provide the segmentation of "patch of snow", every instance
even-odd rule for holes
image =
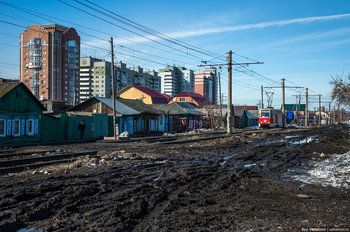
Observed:
[[[130,137],[129,136],[129,135],[128,131],[126,131],[122,132],[119,136],[119,137],[124,138]]]
[[[310,161],[307,166],[309,168],[306,171],[305,175],[291,175],[291,178],[294,180],[309,184],[318,184],[324,186],[340,187],[350,189],[350,152],[343,154],[336,154],[332,155],[328,158],[321,161]]]

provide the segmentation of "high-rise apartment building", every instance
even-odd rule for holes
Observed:
[[[164,93],[170,96],[174,96],[183,92],[193,92],[194,90],[194,75],[193,70],[188,70],[184,67],[168,66],[164,69],[160,69],[159,71],[159,75],[161,79],[161,93]]]
[[[107,97],[111,96],[112,85],[111,74],[111,62],[91,57],[81,57],[80,61],[80,100],[83,101],[93,96],[103,97]],[[116,63],[114,68],[115,88],[115,92],[117,92],[129,85],[134,85],[146,87],[158,92],[160,91],[160,78],[156,71],[143,71],[143,68],[137,67],[127,68],[125,63],[119,62]]]
[[[205,67],[207,68],[203,71],[199,71],[195,72],[195,93],[201,94],[203,96],[212,104],[217,104],[217,98],[218,94],[217,89],[218,85],[217,84],[217,73],[216,68],[210,67]]]
[[[49,99],[65,101],[66,104],[73,105],[79,102],[80,97],[79,72],[80,46],[80,38],[74,28],[70,28],[55,24],[46,24],[42,25],[32,25],[20,35],[20,81],[26,85],[38,99]]]
[[[93,95],[93,88],[94,68],[94,62],[97,61],[103,61],[101,60],[96,58],[90,57],[81,57],[80,60],[80,101],[84,101],[92,97]]]

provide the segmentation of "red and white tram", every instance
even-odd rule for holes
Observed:
[[[259,121],[258,121],[260,129],[261,128],[281,127],[283,127],[282,116],[282,111],[280,110],[275,109],[271,108],[267,108],[265,109],[260,109],[259,112]]]

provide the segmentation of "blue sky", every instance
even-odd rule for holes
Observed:
[[[90,0],[98,5],[143,25],[181,41],[208,51],[216,55],[208,56],[193,51],[187,48],[153,38],[157,42],[153,42],[70,7],[57,0],[44,1],[40,0],[30,2],[21,0],[5,2],[38,12],[46,19],[40,18],[1,4],[2,13],[0,19],[23,26],[34,24],[57,23],[77,29],[81,37],[81,55],[88,55],[111,60],[107,50],[102,50],[109,48],[108,40],[112,35],[115,41],[116,59],[125,62],[129,66],[139,65],[145,69],[158,69],[167,64],[181,65],[197,71],[202,60],[211,63],[224,63],[229,49],[242,56],[233,56],[234,62],[252,62],[243,56],[266,63],[259,65],[251,65],[248,69],[255,70],[254,74],[242,68],[233,72],[233,104],[243,104],[256,105],[260,99],[260,86],[279,86],[282,78],[286,78],[286,85],[308,87],[311,95],[322,94],[322,101],[326,102],[330,101],[331,87],[329,83],[331,76],[350,73],[350,0],[331,0],[257,1],[163,1],[118,1]],[[19,34],[25,29],[0,22],[1,31],[0,36],[0,77],[11,78],[18,77],[19,55]],[[296,103],[296,94],[304,94],[304,89],[286,89],[286,103]],[[222,66],[222,92],[227,94],[227,74],[226,67]],[[281,89],[274,89],[273,106],[279,107],[281,103]],[[72,0],[63,0],[68,3],[90,12],[92,11]],[[130,28],[95,12],[94,13],[118,25]],[[317,98],[312,96],[310,102],[316,102]],[[318,104],[312,103],[311,110]],[[165,43],[168,47],[158,44]]]

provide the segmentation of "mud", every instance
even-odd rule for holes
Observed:
[[[98,157],[83,157],[73,163],[42,168],[35,173],[31,170],[16,174],[0,176],[0,231],[17,231],[24,228],[30,231],[300,231],[306,228],[350,228],[350,199],[348,189],[314,184],[306,184],[285,178],[283,174],[290,170],[300,169],[305,163],[321,161],[333,154],[343,154],[349,151],[350,145],[348,126],[343,125],[309,129],[282,130],[266,131],[249,135],[239,134],[214,140],[182,144],[163,144],[140,142],[119,144],[100,142],[85,144],[53,146],[40,146],[37,150],[60,149],[72,151],[99,150]]]

